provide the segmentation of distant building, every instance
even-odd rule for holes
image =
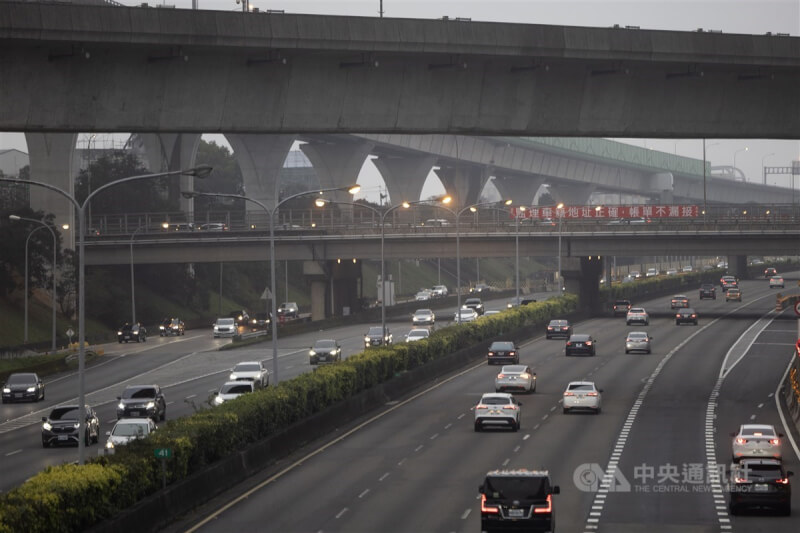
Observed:
[[[29,158],[28,154],[16,149],[0,149],[0,173],[7,177],[18,177],[20,170],[24,167],[29,165]]]
[[[29,205],[30,192],[29,194],[30,185],[25,185],[7,184],[8,186],[0,187],[0,210],[4,211],[9,210],[26,207]],[[0,149],[0,175],[7,177],[19,177],[21,169],[29,165],[29,155],[17,149]]]

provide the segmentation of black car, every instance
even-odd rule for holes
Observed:
[[[555,516],[552,496],[560,493],[560,488],[556,485],[552,485],[548,471],[520,470],[497,470],[488,472],[483,482],[478,488],[481,498],[481,531],[511,531],[544,532],[555,531]]]
[[[731,515],[737,515],[745,508],[762,508],[775,509],[781,514],[787,516],[791,515],[791,487],[789,477],[793,476],[793,472],[785,470],[780,460],[774,459],[742,459],[739,463],[733,465],[731,473],[730,496],[729,510]]]
[[[181,319],[177,318],[167,318],[162,321],[159,327],[159,335],[163,337],[164,336],[169,336],[174,335],[178,336],[185,335],[185,324]]]
[[[472,308],[479,316],[484,314],[484,306],[480,298],[467,298],[464,303],[464,307]]]
[[[78,425],[79,415],[79,405],[67,405],[53,408],[48,417],[42,417],[42,447],[47,448],[54,445],[67,444],[79,445],[79,429]],[[86,446],[98,442],[100,431],[100,422],[95,411],[90,406],[85,405],[85,428],[84,441]]]
[[[130,385],[125,388],[121,397],[117,397],[118,402],[117,409],[117,419],[131,417],[151,418],[155,421],[161,420],[165,420],[166,414],[166,401],[163,393],[158,385]]]
[[[147,334],[146,328],[139,323],[130,324],[126,323],[118,330],[117,335],[118,341],[119,343],[136,341],[137,342],[146,342]]]
[[[567,320],[559,319],[551,320],[548,325],[546,331],[546,339],[561,338],[569,338],[572,334],[572,327]]]
[[[341,361],[341,348],[339,344],[336,340],[328,339],[322,339],[316,341],[309,351],[310,364],[315,365],[323,363],[329,363]]]
[[[263,312],[257,312],[251,320],[251,326],[254,328],[265,328],[271,325],[271,313]]]
[[[9,376],[2,390],[2,403],[6,403],[29,400],[35,402],[45,399],[45,385],[36,373],[14,373]]]
[[[572,334],[566,342],[565,351],[565,356],[578,355],[583,355],[596,356],[596,346],[597,342],[591,335],[583,334]]]
[[[236,326],[245,326],[250,322],[250,317],[247,311],[243,309],[239,309],[230,312],[227,316],[229,318],[233,318]]]
[[[391,345],[393,341],[393,337],[388,326],[385,330],[385,335],[382,326],[374,326],[370,327],[364,338],[365,348],[368,348],[372,346],[376,346]]]
[[[612,310],[613,310],[613,316],[626,316],[628,312],[631,308],[631,301],[624,299],[619,299],[614,302]]]
[[[716,287],[712,284],[708,283],[706,284],[702,284],[699,291],[699,298],[700,300],[708,298],[712,299],[716,299]]]
[[[690,323],[694,325],[698,325],[698,319],[697,314],[694,309],[690,308],[682,308],[676,312],[676,326],[685,323]]]
[[[487,361],[489,365],[494,364],[519,364],[519,349],[513,341],[495,341],[489,347],[487,355]]]

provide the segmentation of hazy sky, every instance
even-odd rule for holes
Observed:
[[[760,34],[771,32],[800,36],[800,0],[640,0],[618,1],[596,0],[424,0],[383,0],[384,17],[435,19],[443,16],[470,18],[474,21],[482,21],[602,27],[616,24],[651,29],[691,31],[701,28],[729,33]],[[800,158],[800,141],[763,140],[707,140],[707,156],[712,165],[732,165],[734,160],[750,181],[761,181],[762,165],[787,166]],[[250,6],[262,10],[283,10],[288,13],[299,13],[377,17],[381,0],[251,0]],[[649,139],[625,141],[636,145],[695,158],[702,158],[702,144],[700,140],[665,140]],[[372,200],[378,193],[379,176],[372,163],[366,162],[359,178],[365,192]],[[243,7],[234,0],[197,0],[200,9],[241,11]],[[28,152],[22,134],[0,133],[0,148],[15,148]],[[150,5],[160,4],[173,5],[179,9],[191,9],[193,0],[149,0]],[[436,178],[429,178],[422,195],[438,194],[442,189]],[[788,176],[769,177],[767,182],[788,185]],[[142,1],[120,0],[123,4],[131,6],[140,5]],[[786,120],[800,120],[797,116]]]

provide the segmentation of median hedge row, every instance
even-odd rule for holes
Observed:
[[[573,311],[578,304],[575,295],[566,295],[481,318],[477,322],[439,329],[427,340],[364,351],[336,364],[324,366],[273,387],[246,395],[218,407],[201,410],[192,415],[169,421],[148,438],[118,448],[115,455],[93,458],[85,466],[65,465],[48,468],[18,487],[0,497],[0,533],[21,532],[67,532],[84,530],[158,490],[162,482],[161,464],[154,456],[154,448],[171,448],[174,456],[167,461],[167,482],[172,483],[182,479],[225,456],[275,434],[294,423],[367,389],[452,352],[527,326],[538,324]]]
[[[699,289],[701,283],[718,283],[721,276],[725,274],[725,269],[712,269],[708,271],[685,273],[673,276],[661,276],[639,280],[633,282],[621,284],[615,284],[611,287],[601,287],[601,298],[606,300],[610,298],[629,299],[635,303],[643,298],[662,295],[671,291],[676,293]]]

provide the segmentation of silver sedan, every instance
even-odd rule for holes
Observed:
[[[627,354],[633,351],[643,351],[649,354],[651,353],[651,342],[653,338],[646,332],[637,331],[628,333],[625,343],[625,353]]]
[[[507,365],[502,367],[500,372],[495,379],[495,392],[516,391],[530,393],[536,391],[536,375],[529,366],[521,365]]]
[[[598,389],[594,382],[584,381],[573,381],[568,384],[563,396],[563,411],[565,414],[574,410],[587,410],[592,411],[596,414],[599,414],[601,410],[601,398],[602,389]]]
[[[738,433],[732,433],[732,461],[736,462],[743,458],[761,458],[782,459],[781,439],[784,435],[776,432],[774,426],[763,424],[742,424],[739,429]]]

